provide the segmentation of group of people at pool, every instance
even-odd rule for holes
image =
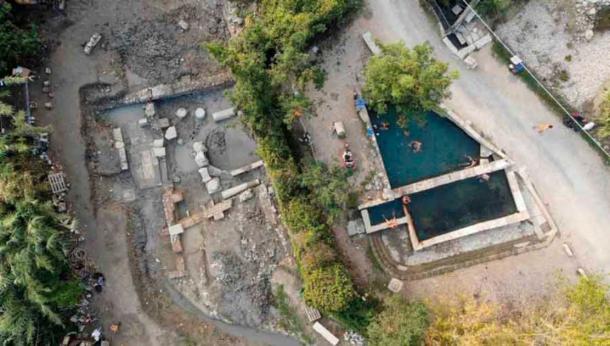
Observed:
[[[378,124],[373,124],[373,129],[374,129],[377,136],[379,136],[379,132],[376,131],[382,131],[389,130],[390,128],[390,124],[386,121],[382,121],[381,124],[377,125]],[[422,142],[417,140],[413,140],[409,143],[409,147],[413,153],[417,153],[421,151],[423,146]],[[408,132],[404,132],[407,134],[408,136]]]

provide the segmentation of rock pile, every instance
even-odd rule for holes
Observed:
[[[610,9],[610,0],[575,0],[575,8],[576,12],[574,26],[576,39],[583,39],[589,42],[594,36],[596,27],[600,14],[605,13]]]

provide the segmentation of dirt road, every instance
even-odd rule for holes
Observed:
[[[83,2],[73,1],[68,8],[69,18],[82,18],[56,38],[61,43],[52,53],[49,64],[53,71],[51,78],[55,94],[55,108],[43,117],[42,121],[53,126],[52,143],[53,151],[61,161],[71,183],[70,200],[73,205],[82,230],[86,238],[85,247],[89,255],[107,278],[108,284],[105,290],[97,299],[97,304],[101,307],[106,307],[100,313],[102,318],[120,321],[126,328],[124,338],[115,340],[133,344],[162,345],[171,331],[163,330],[143,312],[140,301],[137,297],[127,258],[127,243],[124,234],[115,234],[112,218],[106,218],[109,222],[105,224],[97,224],[91,200],[89,175],[85,163],[85,144],[80,134],[81,122],[79,92],[80,86],[96,82],[100,73],[99,66],[110,57],[105,54],[98,59],[92,59],[82,54],[81,43],[86,41],[93,30],[97,30],[114,16],[110,11],[102,11],[97,7],[109,5],[98,2]],[[116,13],[127,13],[117,1]],[[109,210],[101,213],[112,216],[113,212]],[[129,11],[144,11],[138,7]]]
[[[580,265],[590,271],[610,272],[610,172],[597,155],[579,136],[564,127],[559,119],[519,80],[492,57],[489,47],[479,52],[475,56],[479,63],[479,70],[471,71],[466,69],[463,63],[453,56],[441,41],[437,23],[419,7],[418,1],[377,0],[368,2],[364,17],[356,27],[361,31],[369,30],[382,41],[403,41],[409,46],[428,41],[434,48],[436,57],[451,63],[451,68],[459,70],[460,78],[452,86],[452,97],[445,103],[485,133],[509,155],[516,163],[525,167],[559,225],[560,237],[547,249],[469,269],[432,280],[424,280],[410,288],[424,293],[429,287],[441,287],[461,276],[473,275],[479,282],[463,285],[480,287],[488,275],[497,275],[497,286],[508,285],[516,287],[532,281],[542,281],[541,276],[551,276],[557,269],[572,274],[575,266]],[[575,258],[569,258],[562,254],[560,247],[561,242],[571,243],[575,253]],[[532,128],[538,123],[549,123],[554,125],[553,129],[540,135]]]

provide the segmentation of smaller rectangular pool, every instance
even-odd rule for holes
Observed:
[[[403,205],[400,199],[396,199],[367,209],[368,211],[371,225],[377,225],[385,222],[394,218],[398,219],[405,216]]]
[[[516,207],[505,171],[501,170],[488,174],[490,178],[486,181],[476,177],[459,181],[410,195],[411,201],[408,206],[418,240],[423,241],[444,234],[478,223],[503,217],[518,212]]]

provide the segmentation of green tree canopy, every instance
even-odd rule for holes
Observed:
[[[285,224],[289,227],[295,255],[298,261],[305,260],[300,266],[305,288],[304,292],[305,298],[311,306],[329,311],[337,311],[344,308],[357,294],[347,271],[333,253],[328,216],[324,210],[328,206],[335,208],[342,204],[339,181],[332,181],[334,185],[326,186],[330,180],[321,176],[325,171],[315,169],[302,174],[307,168],[293,152],[289,128],[298,118],[311,112],[311,102],[304,94],[305,87],[309,82],[320,83],[324,74],[313,64],[315,59],[307,52],[313,39],[326,31],[329,26],[336,25],[349,10],[358,6],[359,0],[264,0],[257,2],[257,11],[247,16],[242,32],[225,44],[218,43],[208,44],[207,49],[220,62],[231,70],[236,82],[231,94],[232,101],[243,113],[242,120],[249,126],[256,138],[260,157],[264,160],[267,172],[271,179]],[[317,189],[324,185],[321,195]]]
[[[442,99],[448,95],[448,89],[452,80],[457,78],[457,72],[449,72],[448,65],[433,58],[431,46],[427,43],[418,45],[410,49],[401,42],[392,44],[380,45],[382,52],[379,56],[372,56],[364,70],[366,81],[363,91],[365,96],[376,112],[381,113],[387,112],[389,106],[395,106],[400,114],[405,114],[410,111],[427,110],[439,104]]]
[[[408,346],[421,345],[424,339],[425,333],[429,323],[429,316],[428,311],[424,304],[407,302],[402,296],[394,295],[384,301],[384,308],[382,312],[377,315],[369,325],[367,331],[370,346]]]
[[[23,63],[24,60],[34,56],[40,52],[40,41],[37,33],[34,27],[23,29],[14,24],[11,14],[12,6],[8,3],[0,0],[0,76],[8,73],[10,68],[14,67],[17,63]]]
[[[11,125],[5,134],[0,135],[0,340],[9,345],[30,345],[45,342],[56,343],[65,327],[64,321],[75,306],[82,292],[82,288],[78,279],[72,277],[66,256],[67,227],[63,225],[61,216],[55,212],[53,207],[48,201],[48,185],[46,181],[46,171],[41,161],[32,155],[32,145],[37,134],[46,130],[26,124],[24,112],[15,112],[13,108],[0,101],[0,116],[11,121]]]

